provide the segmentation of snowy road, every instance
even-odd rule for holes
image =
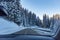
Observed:
[[[22,30],[26,29],[27,31],[26,30],[24,34],[28,34],[29,32],[30,31],[30,33],[32,32],[31,30],[35,31],[35,32],[33,32],[34,34],[36,32],[37,34],[40,34],[40,35],[53,35],[51,32],[52,30],[49,29],[41,28],[35,26],[32,26],[32,27],[23,27],[23,26],[19,26],[15,24],[15,23],[5,20],[3,18],[0,18],[0,35],[6,35],[6,34],[11,34],[16,32],[20,32]],[[40,39],[40,40],[54,40],[53,38],[44,36],[43,37],[42,36],[35,37],[35,36],[24,36],[23,34],[22,36],[17,36],[15,38],[0,38],[0,40],[3,40],[4,39],[5,40],[6,39],[6,40],[15,40],[15,39],[19,39],[20,40],[22,38],[23,39],[23,38],[26,38],[27,39],[27,37],[28,37],[28,39]],[[28,31],[28,29],[32,29]],[[24,32],[24,31],[23,31]]]

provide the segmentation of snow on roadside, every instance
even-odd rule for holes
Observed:
[[[55,34],[50,31],[54,31],[47,28],[41,28],[37,26],[26,27],[22,26],[22,23],[21,26],[19,26],[13,22],[8,21],[2,18],[0,18],[0,35],[2,35],[11,34],[19,31],[25,29],[29,28],[33,30],[42,35],[51,35]]]
[[[20,27],[16,24],[12,22],[6,20],[2,18],[0,18],[0,35],[10,34],[21,30],[26,29],[24,27]]]

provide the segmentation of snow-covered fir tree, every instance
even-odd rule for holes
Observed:
[[[20,2],[20,0],[1,0],[3,1],[0,0],[0,5],[4,7],[8,14],[7,16],[8,18],[7,19],[14,22],[15,23],[19,25],[22,24],[22,25],[27,27],[28,26],[33,26],[34,25],[39,26],[43,27],[41,26],[48,27],[52,27],[50,26],[54,24],[53,20],[54,22],[55,18],[54,20],[53,18],[49,20],[49,16],[48,18],[47,15],[43,16],[43,24],[42,22],[39,18],[38,16],[37,18],[35,13],[33,13],[25,8],[22,8],[22,6]],[[12,4],[11,5],[11,3],[12,3]]]
[[[47,28],[50,26],[49,17],[48,15],[44,14],[43,17],[43,25],[46,29]]]
[[[36,19],[36,25],[42,27],[42,22],[38,16]]]

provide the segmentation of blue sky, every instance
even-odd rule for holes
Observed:
[[[30,11],[34,12],[36,15],[40,17],[41,20],[43,16],[43,14],[46,14],[50,16],[50,17],[54,14],[58,14],[56,13],[60,14],[60,0],[21,0],[22,7],[23,7],[29,10]]]

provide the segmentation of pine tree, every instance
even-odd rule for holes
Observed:
[[[28,21],[29,25],[32,25],[32,12],[30,11],[28,15],[28,19],[30,19]]]
[[[39,17],[37,17],[36,20],[36,25],[42,27],[42,23]]]
[[[36,25],[36,16],[33,12],[32,17],[32,25]]]
[[[8,16],[9,20],[13,21],[19,25],[20,25],[22,18],[21,14],[22,16],[21,8],[22,10],[22,8],[20,4],[20,0],[13,0],[15,1],[7,2],[7,9],[9,10],[7,10],[9,14]],[[11,5],[11,3],[12,3],[12,4]]]
[[[49,28],[50,27],[49,16],[45,14],[44,16],[43,14],[43,24],[44,28]]]

